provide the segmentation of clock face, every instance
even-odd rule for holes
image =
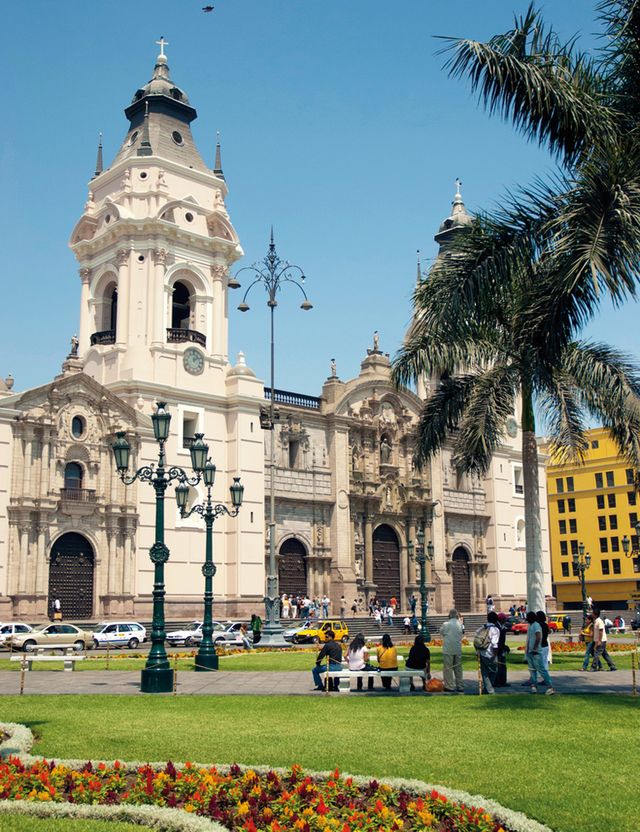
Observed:
[[[186,349],[183,355],[183,364],[186,371],[193,375],[197,375],[203,372],[204,366],[204,356],[199,350],[189,347],[191,348]]]
[[[516,438],[518,431],[518,424],[515,418],[511,417],[506,421],[506,427],[508,435],[512,438]]]

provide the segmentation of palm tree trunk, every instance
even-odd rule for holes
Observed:
[[[535,431],[535,418],[533,407],[532,391],[530,385],[523,383],[522,388],[522,447],[525,523],[527,594],[527,608],[534,611],[545,609],[544,564],[542,554],[542,544],[540,511],[538,453]]]

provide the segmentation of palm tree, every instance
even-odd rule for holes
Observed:
[[[576,38],[564,43],[531,4],[524,15],[515,18],[513,28],[485,43],[467,39],[446,38],[449,75],[467,79],[488,110],[510,120],[523,135],[549,148],[558,161],[558,174],[550,182],[541,182],[517,198],[520,208],[510,219],[520,231],[537,233],[537,245],[553,245],[556,260],[552,299],[562,308],[571,304],[576,322],[583,323],[595,313],[601,294],[608,294],[617,302],[636,295],[640,270],[640,0],[604,0],[599,6],[599,16],[604,28],[601,49],[592,56],[579,50]]]
[[[523,231],[526,212],[519,206],[494,217],[478,216],[457,234],[436,261],[428,277],[419,284],[414,295],[414,319],[402,349],[394,361],[393,372],[397,385],[408,385],[426,377],[437,378],[435,388],[426,401],[419,422],[416,451],[416,464],[423,465],[449,441],[453,447],[453,463],[462,471],[485,475],[493,455],[504,439],[507,419],[521,406],[522,447],[528,608],[543,609],[545,601],[540,520],[536,413],[542,413],[554,454],[578,459],[588,447],[585,432],[589,420],[599,419],[609,431],[635,470],[640,469],[640,374],[633,361],[605,345],[577,340],[582,320],[579,306],[569,294],[562,303],[556,291],[558,261],[564,256],[531,230]]]

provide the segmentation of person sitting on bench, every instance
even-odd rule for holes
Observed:
[[[423,634],[418,634],[414,640],[414,644],[411,648],[405,666],[407,670],[414,670],[424,672],[427,679],[430,679],[430,653],[429,649],[426,645]],[[411,679],[410,690],[416,690]]]
[[[335,634],[333,630],[328,629],[325,634],[327,640],[318,654],[315,665],[312,671],[313,678],[315,685],[315,690],[324,691],[324,687],[322,681],[322,674],[327,672],[327,664],[321,665],[322,660],[326,657],[328,661],[328,671],[338,671],[342,670],[342,650],[341,646],[335,639]],[[330,680],[328,689],[331,690],[337,689],[338,679]],[[334,685],[330,684],[333,680]]]
[[[349,669],[351,671],[375,671],[374,667],[370,665],[368,660],[369,656],[364,635],[360,633],[355,636],[350,645],[347,656]],[[368,690],[372,690],[374,686],[374,680],[372,675],[368,679]],[[362,691],[363,685],[362,686],[363,678],[357,677],[357,689]]]
[[[398,669],[398,662],[397,649],[393,644],[389,633],[384,633],[382,640],[382,645],[377,648],[377,659],[380,670],[394,671]],[[382,676],[381,680],[383,688],[388,690],[391,689],[392,678]]]

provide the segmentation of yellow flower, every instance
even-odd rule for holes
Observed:
[[[40,791],[37,796],[39,801],[49,801],[51,800],[51,796],[49,792],[47,791]]]
[[[247,801],[243,801],[245,802],[241,802],[238,806],[238,815],[242,816],[243,815],[247,814],[249,810],[249,805]]]
[[[184,807],[183,807],[186,812],[193,812],[196,810],[195,809],[194,805],[189,803],[190,804],[185,804]]]

